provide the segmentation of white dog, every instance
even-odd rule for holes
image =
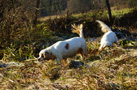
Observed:
[[[67,59],[67,58],[75,56],[77,53],[81,54],[83,57],[83,55],[86,56],[87,54],[86,43],[84,39],[80,37],[73,37],[75,38],[68,39],[64,41],[59,41],[47,48],[40,51],[38,59],[38,61],[40,61],[46,59],[44,60],[54,59],[52,60],[56,59],[58,60]]]
[[[101,21],[97,20],[97,21],[100,25],[102,28],[101,27],[102,32],[104,32],[105,33],[101,39],[101,46],[99,47],[99,51],[103,50],[104,48],[108,46],[112,46],[114,42],[115,43],[118,43],[118,39],[116,35],[106,24]]]

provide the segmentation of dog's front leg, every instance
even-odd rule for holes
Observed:
[[[61,60],[63,59],[61,54],[58,53],[56,56],[58,58],[54,61],[58,64],[61,64]]]

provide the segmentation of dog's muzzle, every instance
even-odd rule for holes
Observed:
[[[43,60],[40,58],[37,59],[39,62]]]

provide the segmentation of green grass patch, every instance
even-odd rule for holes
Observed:
[[[72,14],[72,17],[77,18],[86,18],[90,17],[97,18],[104,18],[108,17],[108,11],[106,10],[94,10],[86,13],[76,14]],[[115,10],[111,10],[112,16],[115,17],[121,17],[126,14],[131,12],[135,9],[133,8],[123,8],[125,9]]]

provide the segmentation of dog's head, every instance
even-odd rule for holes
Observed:
[[[44,52],[40,52],[39,54],[38,61],[48,60],[53,59],[55,59],[55,56],[51,53],[53,52],[45,51]]]

